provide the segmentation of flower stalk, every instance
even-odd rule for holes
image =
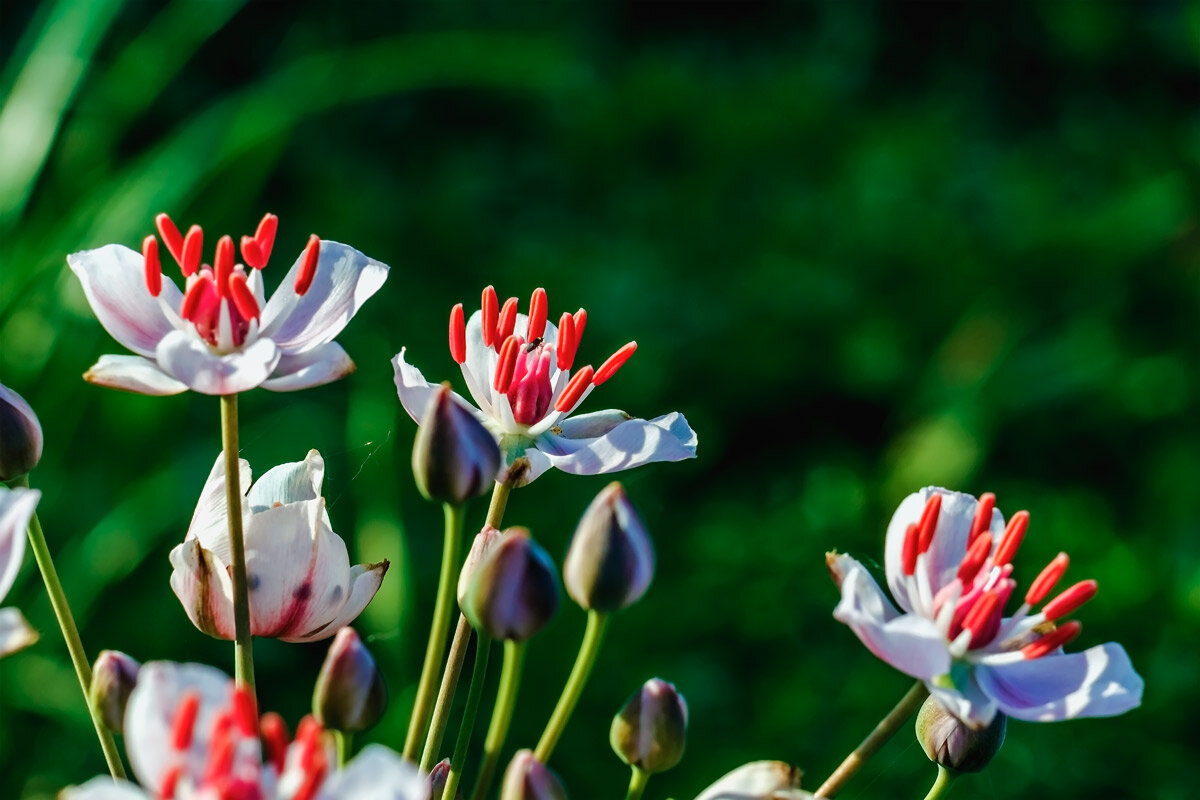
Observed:
[[[491,645],[491,638],[481,634],[476,637],[476,652],[471,681],[465,705],[445,787],[442,797],[451,799],[456,797],[456,793],[462,774],[482,695],[482,691],[485,680]]]
[[[237,686],[246,690],[257,708],[244,536],[240,480],[238,430],[238,400],[236,394],[221,395],[222,444],[225,464],[227,517],[231,551],[235,637],[235,681]]]
[[[635,766],[631,768],[631,777],[625,800],[640,800],[648,783],[651,774]]]
[[[592,610],[588,612],[587,624],[579,652],[563,691],[548,723],[535,749],[535,758],[542,763],[547,763],[582,693],[594,664],[610,619],[608,614]]]
[[[946,796],[957,774],[951,770],[939,764],[937,776],[933,785],[926,796],[925,800],[938,800]]]
[[[517,698],[525,652],[525,642],[508,639],[504,645],[504,655],[499,688],[484,745],[484,754],[477,781],[471,796],[473,800],[484,800],[491,784],[510,725]]]

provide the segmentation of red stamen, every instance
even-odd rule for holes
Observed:
[[[268,262],[272,251],[278,221],[276,215],[267,212],[259,223],[254,237],[261,255],[263,267]],[[262,268],[256,265],[250,265],[256,268]]]
[[[1078,621],[1072,620],[1058,627],[1022,648],[1021,652],[1024,657],[1031,660],[1042,657],[1063,646],[1077,637],[1081,631],[1081,625]]]
[[[220,736],[214,736],[209,745],[209,754],[204,777],[206,782],[228,775],[232,769],[235,752],[235,742],[226,729]]]
[[[934,493],[928,500],[918,523],[918,552],[923,553],[929,550],[936,531],[940,515],[940,508],[942,501],[942,494]]]
[[[196,279],[186,291],[181,305],[180,316],[186,320],[193,320],[197,309],[205,295],[214,288],[212,279],[205,274]]]
[[[143,241],[144,272],[147,288],[151,296],[156,297],[160,295],[162,287],[162,273],[157,240],[155,236],[149,234]]]
[[[163,800],[173,800],[180,779],[183,773],[183,766],[178,764],[171,767],[163,774],[158,788],[157,797]]]
[[[256,239],[249,236],[242,236],[240,242],[240,250],[245,264],[255,269],[260,269],[266,264],[266,260],[263,256],[261,248]]]
[[[962,629],[971,631],[971,642],[969,647],[975,647],[983,643],[980,641],[981,634],[998,609],[1002,596],[998,589],[994,589],[981,596],[962,621]]]
[[[303,296],[309,289],[313,281],[319,260],[320,240],[314,233],[309,239],[302,256],[300,268],[297,273],[294,286],[296,294]]]
[[[565,312],[561,316],[558,328],[558,337],[556,347],[557,365],[560,370],[568,370],[573,362],[578,343],[575,333],[574,317],[569,313]]]
[[[526,337],[527,341],[532,342],[543,337],[547,320],[548,310],[548,300],[544,288],[538,287],[533,293],[531,298],[528,319],[527,333]]]
[[[276,768],[277,772],[282,773],[285,765],[289,737],[286,724],[279,714],[272,712],[265,713],[260,722],[260,733],[266,749],[268,759]]]
[[[481,306],[481,312],[482,335],[484,346],[489,347],[495,345],[499,311],[498,299],[494,287],[490,285],[482,291]]]
[[[1015,513],[1009,523],[993,558],[993,563],[997,566],[1002,566],[1011,562],[1024,537],[1029,521],[1029,512],[1023,510]]]
[[[466,359],[466,337],[463,305],[459,303],[452,308],[449,324],[449,345],[452,357],[457,364],[463,364]],[[489,330],[485,324],[484,331]]]
[[[902,572],[907,576],[911,576],[915,573],[916,563],[919,555],[918,544],[918,526],[914,523],[907,525],[902,548]]]
[[[577,342],[581,340],[587,321],[587,311],[581,307],[574,315],[575,330]]]
[[[510,297],[504,304],[500,312],[497,327],[497,334],[494,340],[494,346],[498,349],[505,340],[514,333],[518,307],[518,299],[515,297]]]
[[[987,532],[976,538],[973,544],[969,547],[966,555],[960,565],[957,576],[965,587],[973,582],[991,551],[992,545],[992,536]]]
[[[604,362],[596,371],[594,381],[597,387],[612,377],[636,351],[638,344],[634,341],[626,344]],[[580,334],[577,327],[577,336]]]
[[[196,272],[200,265],[203,241],[202,229],[197,225],[192,225],[183,241],[182,250],[182,257],[180,261],[180,266],[184,276],[189,277]]]
[[[182,266],[183,260],[183,250],[184,238],[177,227],[166,213],[160,213],[155,219],[157,228],[169,253],[176,262]]]
[[[232,239],[229,235],[224,235],[218,240],[213,267],[217,290],[221,296],[228,296],[229,288],[229,279],[233,272],[234,262],[234,245]]]
[[[511,385],[516,367],[517,358],[521,340],[514,336],[510,336],[504,342],[500,349],[493,385],[496,391],[503,393],[507,393]]]
[[[327,768],[324,766],[311,770],[305,774],[302,782],[292,797],[292,800],[312,800],[317,794],[324,779]]]
[[[588,365],[580,369],[576,374],[572,376],[567,385],[555,404],[555,411],[564,413],[570,411],[579,401],[585,391],[592,382],[594,373],[592,367]]]
[[[239,271],[231,275],[229,279],[229,295],[235,307],[244,320],[258,319],[260,311],[257,299],[248,285],[246,276],[243,272]]]
[[[968,547],[972,544],[979,535],[990,529],[996,499],[993,493],[988,492],[981,495],[978,501],[976,512],[968,538]]]
[[[258,729],[258,716],[254,698],[245,688],[237,687],[233,693],[234,720],[237,724],[241,733],[247,737],[255,735]]]
[[[1031,606],[1041,602],[1050,592],[1065,573],[1069,563],[1069,559],[1066,553],[1059,553],[1042,571],[1032,583],[1026,595],[1025,602]]]
[[[194,732],[194,728],[199,710],[200,698],[198,692],[192,691],[185,694],[178,705],[172,725],[172,746],[175,751],[184,751],[190,747]]]
[[[1095,596],[1099,586],[1095,580],[1085,580],[1077,583],[1065,590],[1045,605],[1042,612],[1047,620],[1057,620],[1071,613]]]

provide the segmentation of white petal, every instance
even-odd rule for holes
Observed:
[[[353,248],[333,241],[322,240],[315,276],[309,289],[302,297],[295,294],[294,283],[304,255],[298,259],[262,311],[262,335],[272,338],[282,351],[290,355],[302,353],[333,341],[364,302],[382,286],[388,274],[388,266],[369,258]]]
[[[574,439],[592,438],[602,436],[610,432],[621,423],[635,418],[623,411],[615,409],[609,409],[585,414],[575,415],[563,421],[559,426],[562,436]]]
[[[466,360],[461,366],[462,372],[476,405],[489,416],[498,416],[497,404],[500,400],[500,396],[493,388],[495,369],[498,359],[498,354],[495,348],[484,346],[482,338],[482,311],[475,311],[466,323]]]
[[[674,412],[652,420],[632,419],[618,425],[601,437],[575,439],[549,432],[537,437],[536,446],[554,467],[575,474],[587,475],[611,473],[659,461],[678,461],[696,457],[696,435],[681,413]]]
[[[355,620],[375,596],[390,565],[387,560],[375,564],[363,565],[356,565],[350,569],[351,590],[350,595],[338,615],[329,621],[316,624],[298,636],[289,636],[281,637],[284,641],[295,642],[315,641],[329,637]]]
[[[93,384],[124,391],[156,396],[174,395],[187,391],[188,386],[166,374],[154,361],[138,356],[104,355],[83,375],[85,380]]]
[[[273,372],[281,357],[280,351],[270,339],[260,338],[252,344],[239,351],[218,355],[194,335],[180,331],[174,331],[163,338],[156,351],[157,363],[170,375],[184,383],[193,390],[204,394],[219,395],[233,394],[250,390],[262,384]]]
[[[405,347],[392,360],[395,375],[394,379],[401,404],[413,420],[419,424],[431,398],[440,389],[440,385],[427,382],[420,371],[405,360]],[[463,407],[473,411],[482,423],[487,423],[487,418],[457,393],[452,393],[454,398],[460,402]]]
[[[124,781],[114,781],[110,776],[98,776],[80,786],[67,788],[60,793],[60,800],[154,800],[151,796],[135,785]]]
[[[262,384],[262,388],[274,391],[294,391],[326,384],[337,380],[352,373],[356,368],[354,363],[342,347],[333,341],[305,353],[294,355],[284,355],[280,360],[272,377]]]
[[[960,678],[955,686],[945,686],[926,681],[931,694],[940,702],[945,709],[969,726],[977,730],[987,727],[993,720],[997,711],[997,706],[977,682],[978,669],[971,669]]]
[[[14,608],[0,608],[0,657],[8,655],[32,644],[39,638],[38,633],[31,628],[20,611]]]
[[[173,568],[169,584],[182,604],[190,620],[199,630],[216,638],[233,640],[235,633],[232,598],[233,594],[232,583],[225,563],[215,557],[213,553],[201,546],[199,539],[189,539],[172,549],[169,560]]]
[[[804,793],[792,794],[800,784],[801,771],[781,761],[758,761],[746,764],[728,773],[697,796],[696,800],[769,800],[805,796]]]
[[[198,538],[202,546],[212,551],[225,563],[230,563],[228,532],[224,453],[219,453],[199,498],[186,538]],[[244,459],[239,459],[239,490],[244,496],[251,484],[252,474],[249,463]],[[243,503],[243,516],[248,516],[248,505]]]
[[[41,494],[39,490],[21,488],[7,489],[0,483],[0,601],[7,594],[13,583],[22,563],[29,522],[33,515]]]
[[[152,357],[159,341],[176,328],[161,306],[180,308],[183,295],[171,280],[164,278],[159,299],[150,295],[145,283],[143,255],[123,246],[112,244],[98,249],[71,254],[67,258],[68,263],[80,280],[89,303],[101,324],[113,338],[130,350],[143,356]]]
[[[980,686],[998,705],[1003,712],[1015,718],[1033,721],[1053,721],[1083,717],[1105,717],[1123,713],[1140,705],[1144,681],[1134,670],[1126,652],[1118,643],[1105,643],[1077,653],[1048,655],[1041,658],[1000,665],[979,665],[976,672]]]
[[[270,469],[259,478],[250,489],[246,502],[253,511],[262,511],[278,505],[284,505],[320,498],[324,472],[324,462],[318,451],[310,450],[304,461],[286,463]]]
[[[342,770],[334,774],[327,780],[318,796],[318,800],[427,800],[429,793],[428,783],[417,768],[383,745],[372,744],[367,746]]]

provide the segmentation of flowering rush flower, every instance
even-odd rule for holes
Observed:
[[[462,303],[451,310],[449,334],[451,356],[460,365],[478,417],[498,439],[509,465],[522,456],[529,462],[520,482],[529,483],[550,467],[585,475],[610,473],[658,461],[677,461],[695,457],[698,437],[678,411],[650,420],[635,418],[620,410],[606,410],[570,417],[592,390],[612,377],[637,349],[636,341],[623,346],[596,369],[589,365],[572,371],[588,315],[584,309],[560,315],[558,327],[548,321],[548,302],[544,288],[533,292],[528,315],[518,313],[518,299],[512,296],[501,307],[493,286],[483,290],[481,308],[465,321]],[[404,349],[393,360],[396,384],[402,405],[418,424],[437,386],[426,381],[419,370],[406,361]]]
[[[335,800],[426,800],[428,788],[417,769],[383,746],[369,745],[341,771],[336,769],[336,756],[320,724],[310,716],[301,721],[292,740],[281,717],[271,713],[258,717],[252,698],[218,670],[205,665],[150,662],[143,666],[127,707],[124,726],[127,754],[134,774],[143,787],[101,776],[63,793],[64,800]]]
[[[314,449],[303,462],[289,463],[272,468],[251,485],[251,466],[240,459],[239,486],[249,487],[242,504],[247,576],[252,634],[295,642],[325,639],[355,619],[375,595],[388,568],[389,561],[351,567],[344,541],[332,530],[321,492],[325,462]],[[196,628],[217,638],[234,639],[233,588],[229,570],[231,559],[227,529],[224,458],[219,455],[203,490],[185,540],[171,551],[172,587]]]
[[[1018,511],[1006,525],[992,495],[972,496],[937,488],[926,488],[905,498],[890,521],[885,542],[885,568],[889,588],[900,610],[892,605],[866,569],[849,555],[830,556],[830,569],[840,581],[842,596],[833,616],[848,625],[872,652],[896,668],[923,681],[946,709],[975,729],[988,725],[998,710],[1017,719],[1040,721],[1117,715],[1140,705],[1143,683],[1120,644],[1109,643],[1067,655],[1061,648],[1080,633],[1080,622],[1063,620],[1096,594],[1097,582],[1085,579],[1050,597],[1068,567],[1068,556],[1061,552],[1031,583],[1014,615],[1003,618],[1004,608],[1016,588],[1012,560],[1027,530],[1029,512]]]
[[[260,386],[274,391],[291,391],[327,383],[354,371],[354,364],[334,339],[362,304],[382,286],[389,267],[345,245],[311,236],[305,249],[268,302],[261,275],[273,248],[278,218],[267,213],[253,236],[242,236],[239,248],[246,266],[235,262],[234,240],[226,234],[217,241],[212,266],[201,264],[203,230],[194,224],[184,236],[166,214],[159,214],[155,222],[167,251],[178,264],[187,283],[182,294],[173,281],[163,279],[157,238],[151,234],[144,239],[141,254],[117,243],[67,256],[68,263],[80,280],[91,307],[106,330],[136,356],[105,355],[83,376],[91,383],[150,395],[168,395],[190,390],[212,395],[234,394]]]
[[[0,602],[4,598],[14,582],[22,562],[28,525],[40,496],[40,491],[21,488],[10,489],[0,486]],[[14,608],[2,608],[0,612],[0,656],[4,656],[30,645],[38,639],[37,634],[29,625],[20,611]]]

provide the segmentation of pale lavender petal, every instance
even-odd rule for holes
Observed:
[[[32,629],[20,611],[14,608],[0,608],[0,658],[35,643],[39,637],[37,632]]]
[[[233,589],[226,564],[216,558],[212,552],[202,547],[199,539],[186,540],[172,549],[169,559],[173,569],[170,579],[171,588],[179,599],[191,622],[201,631],[216,638],[232,640],[235,634],[232,597]]]
[[[375,596],[390,565],[389,561],[385,560],[372,564],[362,564],[351,567],[350,572],[351,589],[349,597],[337,615],[326,621],[320,621],[315,615],[308,623],[311,627],[298,636],[289,636],[281,637],[284,641],[295,642],[315,641],[329,637],[355,620]]]
[[[326,781],[316,800],[422,800],[427,800],[429,793],[428,782],[416,767],[402,759],[398,754],[382,745],[372,744],[367,746],[343,769],[333,775]]]
[[[681,413],[674,412],[652,420],[632,419],[618,425],[603,436],[591,438],[575,439],[549,431],[538,437],[535,445],[554,467],[570,473],[583,475],[606,474],[660,461],[678,461],[695,457],[697,437]]]
[[[182,294],[171,280],[164,278],[159,299],[150,295],[145,283],[143,255],[123,246],[112,244],[98,249],[71,254],[67,258],[68,264],[79,278],[88,301],[101,324],[117,342],[139,355],[152,357],[160,340],[176,328],[163,309],[163,305],[178,309],[182,302]]]
[[[153,800],[152,796],[133,784],[126,781],[116,781],[107,776],[98,776],[79,786],[67,788],[60,793],[60,800]]]
[[[300,390],[330,383],[352,373],[356,368],[354,363],[342,347],[335,342],[331,342],[304,353],[290,356],[285,354],[280,360],[271,378],[262,383],[262,388],[279,392]]]
[[[261,385],[273,372],[281,357],[281,352],[269,338],[260,338],[248,347],[219,356],[196,336],[182,331],[174,331],[163,338],[158,347],[156,357],[159,364],[168,374],[184,383],[194,391],[211,395],[227,395],[247,391]]]
[[[620,424],[635,418],[623,411],[615,409],[605,410],[576,415],[562,421],[559,426],[561,436],[573,439],[579,439],[599,437],[607,434]]]
[[[22,564],[29,522],[33,515],[41,495],[39,490],[20,488],[8,489],[0,485],[0,600],[2,600],[11,587]]]
[[[155,396],[175,395],[188,390],[188,386],[163,372],[154,361],[138,356],[102,355],[99,359],[83,376],[85,380],[93,384],[124,391]]]
[[[253,512],[263,511],[278,505],[283,505],[320,498],[325,467],[323,459],[318,451],[311,449],[303,461],[286,463],[270,469],[259,478],[250,489],[247,498],[247,503]]]
[[[993,720],[998,709],[996,704],[980,686],[976,678],[979,670],[970,670],[953,686],[941,685],[945,679],[935,682],[926,680],[926,684],[932,694],[942,705],[948,711],[973,729],[980,730],[988,726]]]

